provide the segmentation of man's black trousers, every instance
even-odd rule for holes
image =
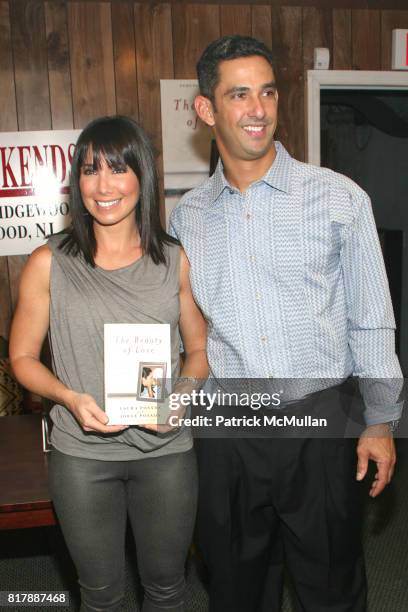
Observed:
[[[280,612],[284,565],[292,579],[298,611],[310,612],[364,612],[366,608],[366,582],[361,537],[362,484],[356,481],[356,440],[350,439],[229,437],[196,440],[199,468],[198,542],[209,572],[210,612]]]

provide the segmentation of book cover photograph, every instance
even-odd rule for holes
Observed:
[[[104,370],[105,392],[105,411],[109,417],[109,425],[145,425],[166,422],[166,398],[171,391],[171,357],[170,324],[104,324]]]

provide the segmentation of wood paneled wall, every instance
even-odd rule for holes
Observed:
[[[159,152],[161,147],[160,102],[159,79],[164,78],[194,78],[196,61],[204,47],[217,36],[232,33],[251,34],[265,41],[274,50],[280,99],[279,137],[296,158],[305,159],[304,113],[304,74],[312,67],[314,46],[329,47],[331,54],[331,67],[335,69],[391,69],[391,30],[397,27],[408,28],[408,11],[335,8],[326,8],[317,0],[314,6],[294,6],[251,3],[159,3],[112,1],[57,2],[38,0],[0,0],[0,131],[81,128],[92,118],[105,114],[122,113],[139,120],[152,137]],[[0,335],[8,337],[10,317],[16,300],[18,280],[25,257],[0,257]]]

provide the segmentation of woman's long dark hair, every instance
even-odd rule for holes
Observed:
[[[131,168],[139,180],[140,188],[139,201],[135,209],[135,217],[141,240],[143,254],[150,256],[155,264],[166,263],[164,244],[179,243],[166,233],[160,223],[158,178],[152,145],[143,129],[132,119],[123,116],[100,117],[87,125],[78,138],[71,166],[70,191],[70,209],[72,221],[67,237],[61,242],[60,247],[66,253],[76,256],[81,253],[90,265],[95,266],[96,242],[93,227],[93,218],[87,212],[82,200],[79,185],[81,167],[85,162],[90,146],[92,149],[94,169],[99,168],[103,158],[112,169]]]

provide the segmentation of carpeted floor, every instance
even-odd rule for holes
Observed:
[[[408,486],[408,440],[399,440],[398,444],[399,458],[398,468],[393,482],[377,500],[371,500],[367,496],[365,530],[364,536],[369,586],[369,612],[406,612],[408,608]],[[57,528],[37,529],[0,532],[0,590],[27,590],[70,591],[70,607],[48,607],[43,610],[73,612],[79,609],[78,594],[74,569],[67,553],[61,534]],[[208,599],[202,577],[203,572],[196,555],[192,555],[187,565],[187,612],[208,612]],[[140,589],[137,585],[137,577],[134,553],[129,545],[127,557],[127,578],[125,612],[135,612],[139,610],[137,602],[140,598]],[[282,612],[293,612],[289,588],[285,589]],[[27,607],[0,607],[1,612],[15,610],[26,611]]]

